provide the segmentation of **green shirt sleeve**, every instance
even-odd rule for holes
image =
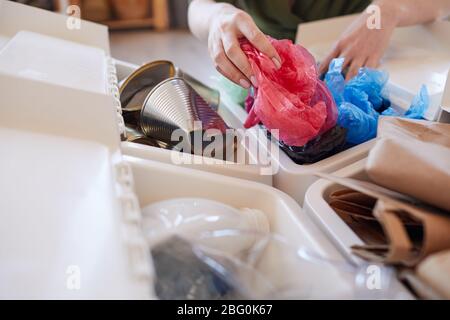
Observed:
[[[371,2],[371,0],[233,0],[221,1],[230,3],[244,10],[250,14],[260,29],[265,33],[277,39],[285,38],[294,40],[298,24],[318,20],[344,15],[356,13],[363,11]]]

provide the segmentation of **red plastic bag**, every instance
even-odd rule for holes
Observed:
[[[254,101],[248,98],[247,103],[252,104],[244,126],[248,128],[262,122],[267,129],[271,131],[275,129],[279,130],[279,139],[289,146],[302,146],[312,139],[325,132],[335,126],[338,114],[335,103],[328,89],[323,82],[319,80],[315,60],[307,50],[299,45],[295,45],[289,40],[276,40],[269,37],[270,41],[282,59],[280,69],[276,70],[274,63],[266,56],[262,54],[245,39],[241,40],[241,47],[248,58],[258,82],[258,87],[254,92]]]

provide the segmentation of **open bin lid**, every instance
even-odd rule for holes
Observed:
[[[19,31],[26,30],[65,40],[71,41],[101,49],[109,56],[110,52],[108,29],[106,26],[82,20],[79,28],[74,28],[68,27],[70,24],[69,17],[44,10],[5,0],[0,0],[0,48]]]
[[[120,108],[118,101],[117,79],[113,62],[109,55],[109,40],[107,27],[82,20],[79,30],[68,28],[67,21],[69,17],[9,1],[0,0],[0,79],[4,93],[1,98],[4,106],[0,111],[1,115],[0,125],[16,128],[35,130],[46,133],[106,142],[111,152],[119,150],[120,134],[124,131],[123,120],[119,112]]]
[[[68,17],[8,1],[0,0],[0,86],[2,90],[2,107],[0,111],[0,143],[4,149],[2,153],[0,188],[4,201],[0,201],[1,229],[0,259],[2,263],[0,270],[0,298],[151,298],[151,265],[143,237],[139,231],[140,211],[134,191],[130,168],[122,158],[120,147],[121,118],[116,103],[115,89],[117,78],[109,54],[108,32],[106,27],[83,21],[79,30],[70,30],[65,26]],[[29,57],[28,50],[38,49],[39,55]],[[43,56],[47,50],[51,57]]]
[[[0,144],[4,150],[0,159],[0,187],[3,201],[0,201],[0,213],[2,220],[0,227],[0,257],[2,264],[0,271],[0,297],[4,299],[18,298],[61,299],[82,299],[103,298],[118,299],[133,298],[138,299],[149,298],[150,282],[136,281],[128,263],[128,248],[120,236],[123,226],[121,222],[123,212],[116,194],[111,157],[106,146],[99,143],[16,130],[0,128]]]
[[[439,21],[430,24],[398,28],[394,32],[390,45],[382,61],[380,68],[387,70],[390,76],[388,86],[391,101],[396,105],[404,109],[408,108],[413,98],[419,91],[423,84],[427,85],[430,98],[430,106],[425,116],[427,120],[435,120],[439,117],[442,97],[450,65],[450,43],[449,39],[450,21]],[[357,15],[346,16],[307,23],[299,25],[296,42],[301,44],[311,51],[317,60],[321,61],[329,52],[333,44],[337,41],[344,30],[353,22]]]

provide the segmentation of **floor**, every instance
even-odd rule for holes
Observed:
[[[205,83],[213,83],[213,77],[218,75],[214,67],[208,54],[206,45],[191,35],[189,31],[185,30],[179,30],[163,32],[157,32],[146,30],[139,31],[119,31],[111,32],[110,38],[112,55],[115,58],[134,63],[139,65],[148,62],[159,59],[170,60],[183,70]]]

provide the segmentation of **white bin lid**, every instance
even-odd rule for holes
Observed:
[[[126,247],[121,238],[121,208],[114,189],[114,179],[110,153],[106,147],[98,143],[15,130],[0,128],[0,144],[3,150],[0,160],[0,189],[3,197],[0,203],[0,258],[2,262],[0,270],[0,298],[37,298],[41,299],[104,298],[147,298],[150,287],[133,280],[132,274],[129,270]]]
[[[73,42],[52,37],[37,33],[26,31],[19,31],[0,51],[0,72],[45,82],[62,85],[67,87],[106,94],[108,89],[107,64],[106,54],[104,50]]]
[[[33,7],[5,0],[0,0],[0,48],[19,31],[26,30],[65,40],[67,40],[101,49],[109,56],[110,52],[108,29],[106,26],[82,20],[79,28],[68,27],[70,23],[69,17]]]
[[[440,21],[431,24],[399,28],[395,30],[389,47],[382,61],[380,68],[388,71],[390,76],[389,84],[390,98],[395,105],[407,109],[412,101],[413,97],[418,93],[423,84],[427,85],[430,96],[430,107],[425,116],[429,120],[436,120],[440,111],[441,102],[450,65],[450,43],[449,39],[450,21]],[[332,45],[338,40],[341,34],[354,20],[356,15],[347,16],[306,23],[299,25],[296,41],[310,50],[319,62],[324,59],[331,49]]]

